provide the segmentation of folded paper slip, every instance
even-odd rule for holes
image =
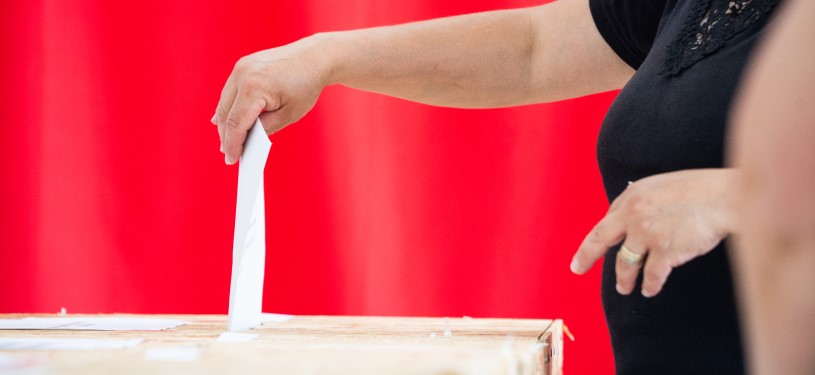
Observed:
[[[271,144],[258,119],[248,133],[240,160],[238,178],[238,187],[233,248],[232,271],[228,319],[228,331],[248,330],[260,326],[262,319],[262,305],[265,258],[265,214],[263,173]]]

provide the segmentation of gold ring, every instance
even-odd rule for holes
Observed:
[[[624,245],[622,245],[620,249],[619,254],[624,262],[630,265],[635,265],[641,262],[644,258],[644,254],[639,254],[634,252]]]

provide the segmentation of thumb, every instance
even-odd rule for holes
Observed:
[[[280,130],[290,123],[284,119],[288,117],[282,113],[282,109],[278,109],[280,110],[263,112],[258,116],[267,134],[270,135]]]

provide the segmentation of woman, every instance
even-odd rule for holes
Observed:
[[[558,100],[622,88],[604,122],[598,143],[598,157],[611,207],[605,218],[588,234],[570,266],[578,275],[586,272],[599,257],[606,256],[602,292],[618,373],[743,373],[741,342],[726,249],[719,243],[735,229],[732,193],[738,171],[723,168],[724,124],[743,66],[778,0],[562,0],[539,7],[483,13],[390,27],[314,35],[289,45],[252,54],[241,59],[226,82],[212,123],[217,124],[227,165],[237,162],[248,129],[258,115],[270,134],[299,119],[312,108],[325,85],[339,84],[433,105],[469,108],[501,107]]]

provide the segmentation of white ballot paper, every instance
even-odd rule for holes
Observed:
[[[285,314],[271,313],[261,313],[261,323],[280,323],[285,322],[294,318],[294,315]]]
[[[108,317],[63,317],[51,318],[30,317],[19,319],[0,319],[0,330],[78,330],[101,331],[155,331],[173,328],[186,324],[186,322],[172,319],[150,318]]]
[[[243,153],[240,159],[238,179],[238,188],[233,251],[232,271],[228,319],[228,331],[248,330],[260,326],[262,321],[261,317],[265,256],[265,217],[263,172],[270,149],[271,144],[259,120],[256,120],[245,141]]]
[[[252,341],[260,336],[259,334],[251,334],[235,332],[223,332],[216,340],[217,343],[240,343]]]
[[[85,351],[105,349],[122,349],[132,347],[141,343],[144,339],[89,339],[67,338],[49,338],[27,337],[18,338],[12,337],[0,337],[0,350],[6,351],[17,350],[72,350]]]

